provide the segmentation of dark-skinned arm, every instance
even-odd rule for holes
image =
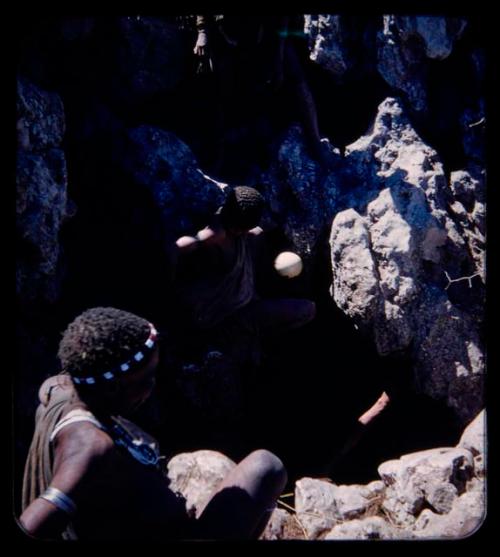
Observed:
[[[91,497],[93,480],[98,473],[100,465],[113,448],[113,442],[107,435],[90,424],[80,424],[67,425],[56,437],[55,446],[54,474],[50,486],[59,490],[70,498],[75,503],[78,513],[78,504],[82,496]],[[54,539],[59,537],[71,520],[71,516],[53,503],[42,498],[38,497],[25,509],[20,518],[20,523],[27,533],[35,537],[45,539]]]

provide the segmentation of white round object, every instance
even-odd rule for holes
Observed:
[[[300,256],[292,252],[286,251],[279,254],[276,258],[274,262],[274,267],[280,276],[291,278],[298,276],[301,273],[303,268],[303,264]]]

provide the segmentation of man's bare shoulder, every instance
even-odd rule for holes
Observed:
[[[120,467],[117,459],[117,450],[109,435],[88,422],[79,422],[67,426],[60,431],[54,441],[54,474],[52,482],[54,486],[78,500],[85,499],[89,497],[95,484],[100,482],[100,478],[106,477],[108,482],[116,486],[116,482],[120,472]],[[110,489],[115,488],[110,485]]]
[[[67,426],[59,432],[55,440],[55,444],[56,454],[60,456],[65,461],[77,458],[82,464],[86,463],[89,464],[100,459],[108,456],[115,451],[115,446],[113,441],[109,435],[91,423],[85,422],[79,422]]]

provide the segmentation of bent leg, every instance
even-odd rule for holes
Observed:
[[[282,492],[287,482],[287,474],[283,464],[279,458],[267,450],[261,449],[251,453],[232,470],[219,486],[202,513],[198,521],[197,535],[202,539],[257,539],[264,529],[274,508],[277,499]]]

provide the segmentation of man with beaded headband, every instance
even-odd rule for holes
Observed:
[[[58,354],[64,373],[46,380],[40,388],[35,431],[26,464],[23,486],[23,511],[19,521],[27,533],[39,538],[164,540],[173,538],[233,539],[258,537],[267,522],[272,508],[286,482],[286,473],[280,460],[267,450],[257,450],[246,457],[223,481],[199,518],[188,517],[183,498],[171,491],[159,465],[158,446],[154,439],[125,418],[148,398],[154,387],[154,377],[160,354],[156,328],[146,320],[131,313],[113,308],[93,308],[82,313],[67,328],[60,343]]]

